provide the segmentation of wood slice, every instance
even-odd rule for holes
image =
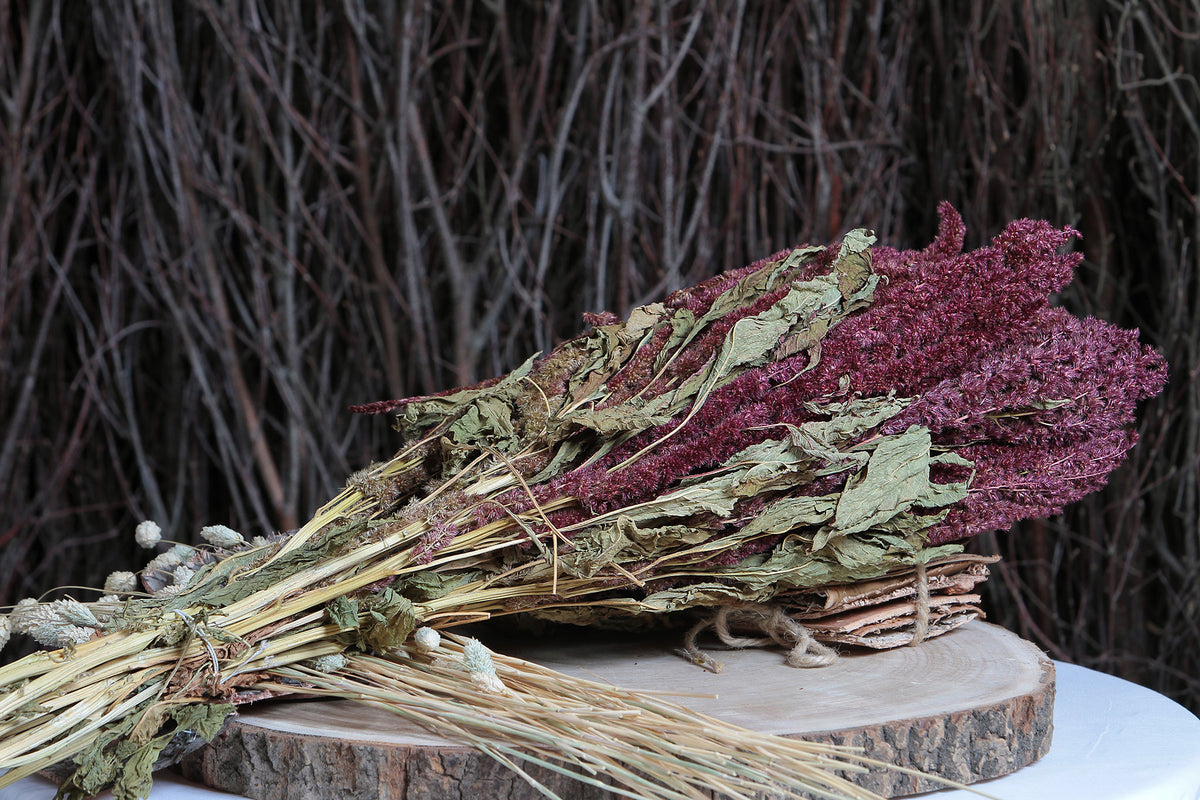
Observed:
[[[871,652],[847,651],[834,665],[813,669],[791,669],[778,649],[714,652],[726,665],[720,674],[706,672],[673,654],[676,634],[614,638],[590,632],[586,638],[517,645],[492,641],[489,646],[572,674],[634,690],[680,693],[677,702],[734,724],[763,732],[861,747],[873,758],[967,783],[1007,774],[1040,758],[1050,747],[1055,673],[1052,662],[1033,646],[1000,627],[976,622],[918,646]],[[389,714],[345,701],[284,701],[244,709],[209,746],[188,757],[183,766],[185,776],[223,790],[265,800],[302,797],[323,800],[472,800],[495,797],[522,800],[542,797],[535,789],[482,753],[432,735]],[[940,784],[893,771],[875,770],[851,778],[883,796],[899,796],[937,788]],[[597,800],[616,796],[539,768],[530,771],[566,800]]]

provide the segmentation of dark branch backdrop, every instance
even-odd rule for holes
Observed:
[[[1008,559],[988,589],[990,614],[1059,657],[1133,678],[1200,708],[1200,375],[1200,208],[1200,10],[1185,0],[919,3],[647,2],[634,0],[322,3],[299,0],[94,0],[4,0],[0,16],[0,606],[60,585],[99,585],[107,572],[141,563],[131,535],[138,520],[153,518],[176,540],[191,541],[202,524],[225,523],[251,534],[293,527],[335,491],[346,474],[397,445],[384,419],[353,419],[347,404],[440,390],[503,371],[579,329],[582,311],[623,311],[670,290],[799,242],[826,242],[858,224],[875,228],[882,242],[911,248],[931,240],[939,199],[960,207],[976,247],[1014,217],[1037,216],[1081,229],[1086,260],[1063,304],[1141,330],[1173,365],[1169,389],[1142,411],[1142,443],[1105,492],[1052,519],[981,541]]]

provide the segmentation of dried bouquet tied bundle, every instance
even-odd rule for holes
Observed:
[[[1137,402],[1161,390],[1166,365],[1132,333],[1050,307],[1047,298],[1068,282],[1079,257],[1058,252],[1076,234],[1027,219],[1013,223],[988,247],[962,254],[963,225],[946,205],[938,238],[923,252],[874,247],[871,233],[853,230],[839,245],[791,250],[637,309],[625,321],[597,314],[593,330],[495,380],[442,395],[371,404],[360,411],[394,414],[405,444],[394,458],[352,474],[345,489],[294,535],[249,541],[220,525],[205,529],[206,548],[176,545],[154,559],[141,576],[149,594],[134,591],[130,574],[114,574],[99,602],[24,603],[12,613],[12,625],[52,648],[0,669],[0,768],[12,769],[1,783],[69,758],[77,764],[66,793],[81,797],[113,784],[120,798],[140,795],[163,748],[214,732],[236,702],[292,692],[322,693],[376,704],[481,747],[515,768],[522,758],[587,775],[598,769],[638,797],[684,797],[713,784],[733,797],[790,787],[827,796],[865,796],[825,770],[857,756],[719,725],[657,701],[643,703],[637,717],[603,716],[605,731],[565,727],[535,710],[563,694],[532,668],[436,630],[513,613],[581,624],[625,624],[695,608],[717,612],[703,623],[734,634],[747,627],[821,659],[812,637],[887,647],[948,629],[977,613],[975,588],[987,565],[962,554],[960,540],[1029,517],[1046,516],[1101,485],[1135,440],[1130,427]],[[153,546],[159,531],[146,528],[137,535]],[[594,748],[597,739],[637,744]]]

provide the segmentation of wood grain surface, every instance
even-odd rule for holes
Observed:
[[[590,634],[533,642],[487,641],[490,647],[573,674],[628,689],[673,693],[677,702],[734,724],[769,733],[861,747],[873,758],[968,783],[1009,773],[1043,756],[1050,745],[1054,686],[1054,664],[1029,643],[996,626],[976,622],[920,645],[885,651],[847,651],[831,666],[815,669],[788,668],[778,649],[714,652],[726,665],[721,674],[708,673],[674,655],[676,634],[625,636]],[[283,701],[244,709],[210,745],[187,758],[183,774],[219,789],[266,800],[303,797],[318,800],[472,800],[491,797],[521,800],[542,797],[519,777],[477,751],[427,733],[388,714],[345,701]],[[872,770],[853,779],[884,796],[901,796],[938,787],[934,782],[890,770]],[[533,773],[566,800],[597,800],[614,796],[543,769]]]

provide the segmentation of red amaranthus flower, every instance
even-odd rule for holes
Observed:
[[[1138,403],[1162,390],[1167,366],[1154,350],[1138,343],[1137,334],[1094,319],[1082,320],[1050,304],[1050,296],[1068,284],[1081,255],[1062,251],[1079,233],[1034,220],[1015,220],[986,247],[963,253],[965,228],[957,211],[943,202],[938,237],[920,252],[872,247],[873,269],[881,278],[871,304],[830,330],[816,350],[805,350],[746,371],[712,393],[694,413],[678,415],[644,431],[606,453],[535,488],[538,500],[573,495],[591,515],[650,499],[694,473],[713,468],[750,445],[784,435],[787,427],[821,418],[814,409],[845,398],[895,395],[913,400],[901,413],[862,437],[897,434],[914,424],[930,429],[936,450],[954,451],[974,466],[941,465],[935,472],[944,481],[973,477],[970,495],[930,532],[932,541],[944,542],[1010,526],[1015,520],[1059,513],[1063,506],[1100,487],[1137,439],[1130,427]],[[733,325],[780,302],[787,284],[715,320],[681,357],[662,363],[671,328],[660,327],[608,384],[607,408],[670,391],[714,358]],[[671,295],[663,304],[671,313],[702,317],[740,281],[786,256],[784,252]],[[831,247],[802,267],[808,276],[827,270],[838,252]],[[812,492],[838,491],[846,479],[842,474],[812,483]],[[558,517],[566,525],[582,517],[577,509]],[[528,505],[514,492],[511,499],[519,508]]]

